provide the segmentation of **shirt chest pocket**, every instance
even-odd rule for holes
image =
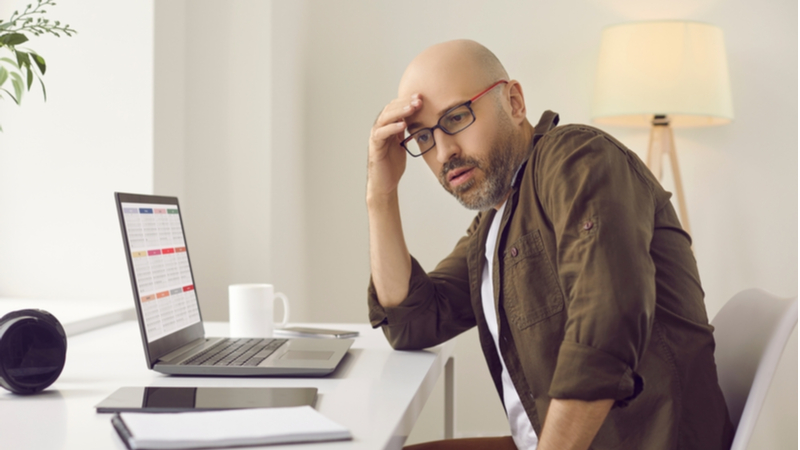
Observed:
[[[503,287],[503,304],[510,322],[521,330],[527,328],[564,310],[564,300],[555,271],[547,257],[542,241],[540,232],[536,230],[522,236],[508,246],[503,255],[504,268]]]

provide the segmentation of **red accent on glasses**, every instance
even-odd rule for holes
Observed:
[[[486,89],[470,99],[469,101],[470,103],[474,102],[482,96],[489,92],[492,89],[497,86],[501,84],[506,84],[510,81],[504,80],[499,80],[490,86]]]

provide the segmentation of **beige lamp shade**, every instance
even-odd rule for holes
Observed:
[[[692,127],[725,124],[734,119],[729,76],[722,30],[709,24],[678,21],[660,21],[656,22],[637,22],[608,27],[603,31],[599,57],[592,116],[595,123],[622,126],[652,126],[653,115],[667,115],[672,127]]]

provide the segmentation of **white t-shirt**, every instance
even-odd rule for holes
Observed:
[[[494,261],[494,254],[500,225],[506,204],[505,202],[495,215],[488,234],[485,249],[485,255],[487,262],[484,266],[482,276],[481,295],[484,314],[502,365],[502,372],[501,377],[502,381],[504,402],[513,440],[519,449],[536,449],[538,445],[538,438],[525,411],[510,377],[504,361],[500,352],[497,313],[495,308],[493,282],[490,270]]]

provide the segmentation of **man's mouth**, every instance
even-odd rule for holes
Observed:
[[[474,167],[463,167],[451,170],[447,175],[447,180],[451,187],[456,187],[466,182],[471,178],[473,173]]]

